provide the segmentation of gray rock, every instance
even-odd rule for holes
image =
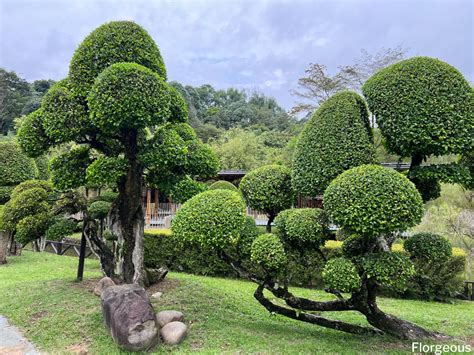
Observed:
[[[164,310],[166,311],[162,311],[157,314],[157,322],[160,328],[171,322],[178,321],[183,321],[184,317],[183,313],[178,311],[172,310]]]
[[[161,292],[157,292],[155,293],[151,296],[151,297],[155,299],[160,299],[163,293]]]
[[[179,343],[186,337],[187,333],[187,326],[183,323],[178,321],[174,321],[167,324],[160,330],[160,334],[162,339],[164,343],[170,345],[174,345]]]
[[[130,350],[135,351],[146,350],[153,346],[159,341],[158,333],[158,326],[155,313],[148,297],[145,291],[141,286],[134,284],[127,284],[118,286],[109,286],[102,294],[102,310],[106,326],[115,342],[121,347]]]
[[[99,281],[94,288],[94,294],[98,295],[96,296],[101,296],[103,291],[109,287],[111,286],[115,286],[115,285],[114,281],[110,278],[109,277],[105,277],[100,280]]]
[[[161,267],[157,269],[148,269],[150,268],[145,269],[146,274],[147,282],[148,285],[152,285],[157,283],[163,280],[167,274],[168,273],[168,269],[164,267]]]

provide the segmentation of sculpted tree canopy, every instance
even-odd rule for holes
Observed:
[[[208,147],[198,140],[191,127],[187,125],[187,108],[183,99],[176,90],[166,83],[166,70],[157,45],[145,30],[133,22],[118,21],[101,25],[83,40],[72,58],[68,77],[55,84],[46,94],[39,109],[25,118],[18,132],[20,144],[30,156],[39,156],[51,147],[73,142],[74,148],[57,157],[51,164],[53,183],[61,190],[73,189],[81,186],[96,187],[107,186],[118,190],[118,197],[113,201],[108,220],[110,230],[118,241],[115,253],[110,250],[103,239],[97,235],[96,221],[84,211],[87,237],[94,250],[100,257],[102,268],[108,276],[117,276],[127,283],[146,283],[143,267],[143,238],[144,218],[141,203],[143,184],[165,185],[170,188],[182,180],[214,176],[218,170],[218,162]]]
[[[426,201],[439,196],[439,182],[454,183],[462,183],[470,179],[469,169],[458,163],[441,165],[421,166],[428,157],[452,154],[465,154],[472,151],[474,144],[474,97],[472,88],[460,72],[448,64],[437,59],[426,57],[415,57],[392,65],[378,72],[365,83],[362,89],[371,111],[375,115],[382,134],[385,140],[387,150],[402,157],[411,157],[410,178],[417,186]]]
[[[405,289],[408,281],[414,272],[414,266],[407,255],[390,251],[389,244],[392,234],[410,228],[420,221],[423,211],[423,205],[421,197],[413,184],[403,175],[393,170],[374,165],[363,165],[346,171],[333,180],[325,192],[326,210],[312,209],[291,209],[281,212],[277,220],[278,234],[254,235],[251,241],[240,233],[245,220],[245,207],[237,194],[226,190],[212,190],[195,196],[183,205],[172,224],[173,235],[179,240],[196,243],[208,250],[214,250],[220,258],[231,266],[238,275],[256,283],[255,299],[271,313],[337,330],[360,335],[378,335],[383,333],[404,339],[436,338],[443,339],[442,335],[424,329],[414,324],[385,313],[377,306],[377,290],[382,286],[396,290]],[[324,256],[323,246],[328,228],[326,212],[332,221],[352,235],[343,242],[353,245],[344,248],[344,257],[335,258],[326,263],[323,272],[326,291],[334,296],[333,300],[322,301],[303,298],[292,293],[289,288],[289,281],[292,277],[288,263],[295,255],[299,255],[299,261],[304,265],[304,252],[317,249]],[[324,312],[357,311],[364,315],[371,327],[332,319]],[[249,256],[245,257],[234,252],[251,243]],[[430,255],[429,249],[421,248],[418,253]]]
[[[357,93],[346,91],[334,95],[320,106],[305,126],[298,140],[294,156],[292,176],[292,183],[295,190],[305,196],[315,197],[322,194],[331,181],[342,172],[350,168],[360,165],[374,162],[375,151],[372,142],[372,134],[369,121],[367,108],[364,100]]]

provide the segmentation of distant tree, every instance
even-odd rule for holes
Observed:
[[[347,89],[351,89],[360,92],[361,86],[368,78],[379,70],[404,58],[407,50],[399,46],[394,48],[384,48],[372,55],[364,49],[361,50],[362,53],[360,57],[356,59],[354,64],[338,66],[339,70],[336,74],[332,76],[328,73],[325,65],[318,63],[311,63],[305,72],[307,75],[299,79],[298,83],[301,91],[294,91],[292,94],[298,97],[304,99],[304,102],[298,103],[292,108],[292,113],[297,113],[312,112],[327,99],[337,92]]]
[[[409,177],[416,185],[425,201],[440,196],[440,182],[453,183],[463,183],[470,179],[470,173],[468,167],[457,163],[422,166],[429,156],[440,156],[450,154],[465,154],[473,150],[474,124],[474,108],[473,91],[470,85],[460,72],[445,62],[430,57],[415,57],[392,65],[378,72],[367,81],[362,88],[370,109],[377,119],[378,125],[383,136],[387,150],[400,156],[411,158]]]
[[[25,104],[28,100],[31,94],[30,91],[30,87],[27,81],[21,78],[13,71],[10,72],[0,67],[0,131],[3,135],[7,135],[8,131],[13,127],[13,120],[17,117],[19,117]]]
[[[166,70],[159,49],[149,34],[136,23],[125,21],[105,23],[93,31],[80,45],[72,58],[68,77],[55,84],[47,93],[42,101],[41,108],[24,118],[18,133],[20,142],[24,150],[32,156],[38,156],[53,146],[74,142],[76,146],[51,162],[52,180],[59,190],[68,190],[83,186],[111,186],[118,190],[118,196],[112,204],[108,220],[110,232],[118,239],[115,255],[97,233],[96,223],[84,210],[85,232],[90,244],[99,257],[104,271],[108,276],[117,276],[127,283],[143,283],[147,282],[143,267],[143,238],[144,218],[141,203],[142,191],[145,181],[153,185],[163,184],[170,186],[187,177],[214,175],[218,168],[218,162],[208,147],[198,140],[192,128],[187,123],[187,106],[178,91],[166,83]]]

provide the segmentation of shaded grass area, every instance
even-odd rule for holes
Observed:
[[[304,353],[406,353],[411,351],[411,343],[387,337],[361,337],[291,320],[270,314],[253,299],[254,284],[245,281],[215,278],[176,273],[171,273],[167,282],[154,288],[165,288],[161,300],[153,301],[156,310],[173,309],[183,311],[190,329],[188,338],[180,345],[174,347],[160,346],[154,351],[158,353],[187,353],[193,351],[204,353],[279,353],[283,354]],[[93,354],[108,354],[121,353],[107,334],[103,324],[99,298],[92,293],[93,282],[101,276],[97,260],[86,260],[85,283],[74,282],[78,258],[42,253],[25,252],[21,257],[11,257],[7,266],[0,266],[0,314],[7,316],[13,324],[19,327],[31,341],[43,351],[68,353],[84,349]],[[386,311],[429,328],[456,337],[451,343],[473,342],[474,328],[472,321],[474,302],[457,301],[453,304],[444,304],[419,301],[380,298],[380,306]],[[365,319],[355,312],[327,313],[333,318],[365,324]],[[295,293],[308,297],[327,299],[332,297],[320,291],[304,289],[295,289]]]

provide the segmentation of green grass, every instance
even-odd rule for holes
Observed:
[[[411,351],[410,343],[387,337],[360,337],[268,314],[253,298],[254,284],[244,281],[196,276],[172,272],[169,276],[168,285],[175,285],[164,291],[163,297],[154,303],[156,310],[175,309],[183,311],[190,329],[188,338],[178,347],[160,346],[155,351],[161,353],[198,351],[202,353],[279,353],[283,354],[304,353],[406,353]],[[27,337],[42,351],[67,353],[78,349],[87,349],[90,354],[121,353],[107,334],[103,324],[99,299],[91,291],[91,280],[101,276],[97,260],[87,260],[84,285],[74,281],[78,258],[42,253],[24,252],[22,256],[9,258],[9,264],[0,267],[0,314],[7,316],[13,324],[22,329]],[[456,337],[452,342],[474,341],[474,328],[471,316],[474,312],[474,303],[459,300],[452,304],[445,304],[381,298],[380,303],[382,309],[431,329]],[[334,318],[365,324],[364,318],[354,312],[327,314]],[[305,289],[295,289],[296,294],[323,299],[332,297],[323,292]]]

